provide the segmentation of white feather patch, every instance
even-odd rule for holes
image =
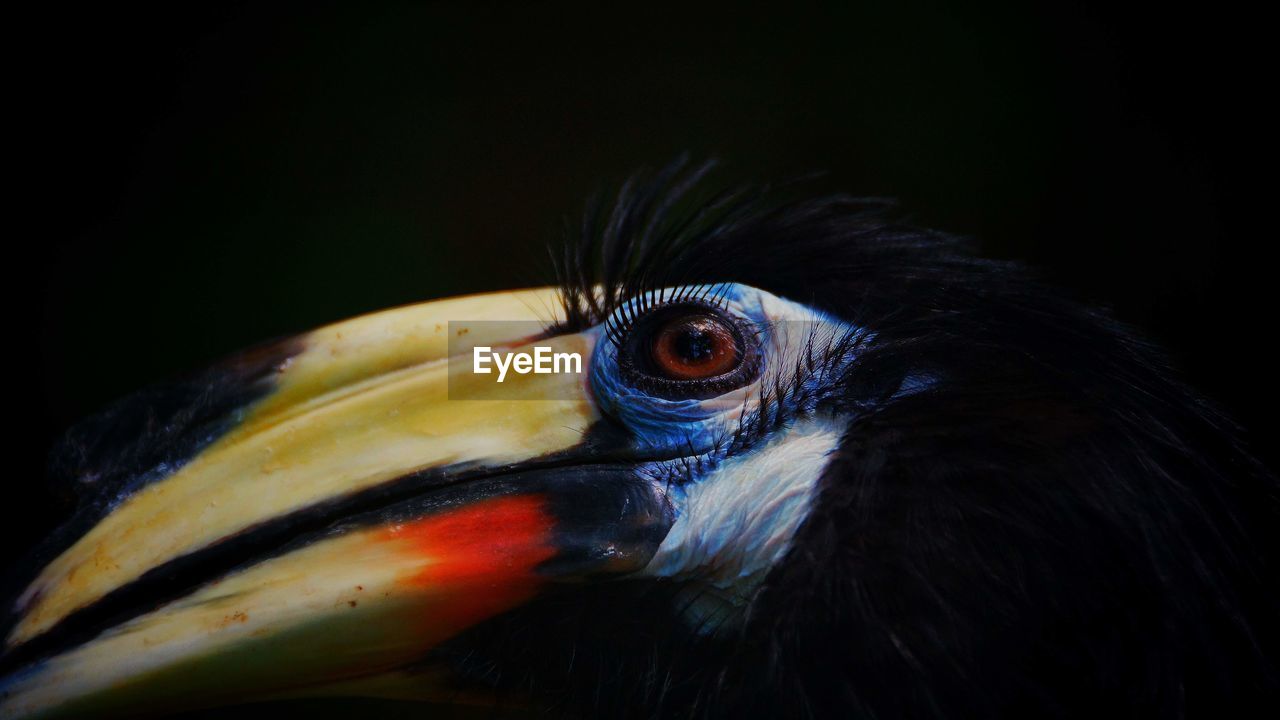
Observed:
[[[799,525],[808,514],[819,476],[843,435],[844,425],[831,420],[804,419],[758,449],[728,460],[710,474],[688,486],[677,504],[679,516],[643,575],[695,579],[733,601],[745,599],[773,565],[783,558]]]

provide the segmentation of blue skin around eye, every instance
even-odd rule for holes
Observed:
[[[598,349],[596,369],[592,376],[593,391],[601,404],[602,410],[622,423],[634,436],[637,450],[643,453],[669,454],[673,451],[685,451],[692,449],[695,453],[704,451],[714,443],[713,423],[706,422],[714,415],[698,400],[670,400],[647,395],[623,385],[617,367],[615,356],[602,363],[601,353]],[[602,344],[612,350],[612,346],[607,340]]]
[[[626,427],[633,434],[636,451],[645,454],[667,455],[701,453],[712,448],[723,430],[713,418],[722,411],[701,400],[672,400],[651,396],[624,384],[618,365],[617,348],[603,336],[603,329],[597,328],[600,334],[592,360],[591,384],[593,392],[603,411]],[[751,323],[764,323],[766,319],[758,302],[743,303],[745,289],[737,285],[719,285],[712,288],[694,288],[695,297],[703,289],[713,292],[735,313]]]
[[[652,457],[685,457],[704,454],[716,447],[740,421],[741,408],[727,408],[715,398],[704,400],[674,400],[651,396],[624,383],[619,369],[617,347],[605,337],[601,326],[594,330],[597,335],[590,376],[592,390],[603,412],[621,424],[632,434],[635,452]],[[718,297],[726,311],[738,317],[746,324],[760,329],[759,351],[767,374],[773,360],[775,320],[766,312],[761,291],[741,285],[732,284],[678,289],[682,297],[697,296],[707,290]],[[832,340],[841,333],[854,332],[863,340],[871,340],[872,334],[851,326],[821,312],[808,309],[790,320],[833,328],[827,338]],[[906,378],[892,400],[927,390],[936,382],[932,377],[913,375]],[[799,391],[788,395],[785,401],[810,402],[818,395],[810,391],[824,381],[818,374],[804,379]],[[840,367],[826,367],[825,376],[830,379],[842,372]],[[661,304],[661,298],[651,298],[650,304]],[[842,358],[843,363],[853,362],[852,356]]]

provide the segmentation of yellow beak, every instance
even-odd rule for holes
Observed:
[[[387,311],[330,326],[290,341],[270,378],[270,392],[237,411],[230,428],[181,465],[126,493],[97,523],[44,567],[15,602],[5,646],[8,673],[0,681],[0,717],[155,713],[253,699],[372,688],[410,664],[420,668],[431,648],[475,624],[520,605],[568,575],[632,572],[645,565],[670,524],[665,501],[626,479],[598,442],[588,442],[598,419],[585,372],[596,334],[538,335],[558,305],[553,289],[542,289],[439,301]],[[508,373],[498,393],[489,377],[458,371],[478,347],[520,349],[534,344],[583,358],[583,372]],[[589,478],[614,475],[607,491]],[[609,553],[592,553],[598,543],[609,544]],[[443,681],[425,686],[445,693]]]

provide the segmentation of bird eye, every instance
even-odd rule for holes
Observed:
[[[672,318],[658,329],[651,340],[649,349],[654,368],[672,380],[696,380],[714,377],[730,371],[736,367],[742,355],[734,331],[719,319],[702,314]]]
[[[630,384],[653,395],[670,399],[700,399],[720,394],[752,382],[758,373],[758,353],[754,336],[744,333],[739,323],[716,308],[697,305],[681,305],[656,309],[639,318],[627,332],[621,347],[620,362],[624,377]]]

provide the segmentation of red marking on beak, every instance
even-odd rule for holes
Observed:
[[[404,581],[427,598],[427,606],[422,609],[423,633],[443,639],[479,622],[520,605],[532,598],[544,581],[534,572],[537,566],[557,552],[551,541],[554,522],[541,497],[526,495],[492,499],[391,527],[386,530],[388,538],[412,543],[414,550],[430,560],[426,568]]]

